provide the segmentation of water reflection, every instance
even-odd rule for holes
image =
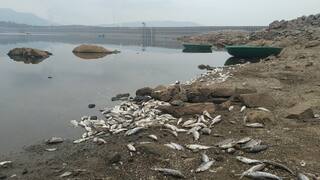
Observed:
[[[38,64],[45,60],[46,59],[48,58],[46,57],[33,57],[17,56],[12,56],[8,55],[11,59],[17,62],[22,62],[26,64]]]
[[[225,63],[224,65],[227,66],[240,64],[244,64],[248,62],[252,63],[256,63],[260,61],[260,59],[251,59],[253,58],[249,59],[239,58],[234,57],[230,57]]]
[[[104,53],[73,53],[74,55],[82,59],[86,60],[90,60],[103,58],[107,56],[108,55],[110,54]]]
[[[213,52],[212,49],[197,49],[197,50],[185,48],[184,50],[183,48],[183,52],[186,53],[212,53]]]

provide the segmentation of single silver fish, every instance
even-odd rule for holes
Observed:
[[[244,149],[252,148],[253,147],[261,144],[263,142],[260,140],[253,139],[248,142],[242,145],[241,148]]]
[[[126,131],[125,135],[128,136],[134,135],[135,134],[139,132],[145,128],[141,127],[137,127],[132,129],[131,129],[127,131]]]
[[[297,173],[299,174],[297,176],[298,180],[309,180],[309,178],[305,175],[301,173]]]
[[[184,119],[180,118],[179,118],[177,122],[177,125],[179,125],[182,121]]]
[[[185,121],[182,125],[182,127],[185,127],[191,124],[197,123],[196,122],[196,120],[192,119]]]
[[[136,152],[136,149],[132,143],[128,143],[130,144],[127,144],[127,148],[128,148],[130,152]]]
[[[205,128],[207,127],[207,125],[203,123],[193,123],[195,124],[191,124],[184,127],[190,128],[197,127],[197,126]]]
[[[239,111],[242,112],[246,110],[246,106],[242,106],[241,110]]]
[[[222,118],[221,117],[223,116],[219,115],[215,117],[211,122],[210,127],[222,121]]]
[[[268,109],[263,107],[259,107],[256,109],[267,112],[272,112]]]
[[[182,174],[182,172],[178,170],[165,168],[152,168],[152,170],[160,172],[167,176],[172,176],[178,178],[186,178],[186,176]]]
[[[13,161],[4,161],[0,162],[0,167],[2,167],[6,166],[13,163],[11,162]]]
[[[202,163],[205,163],[210,161],[209,157],[204,153],[201,153],[201,159]]]
[[[216,146],[220,147],[218,148],[226,149],[231,148],[236,145],[236,141],[234,139],[230,138],[231,139],[226,139],[216,144]]]
[[[171,142],[170,144],[174,146],[176,150],[182,151],[183,149],[184,151],[184,147],[182,145],[175,143]]]
[[[173,131],[176,131],[178,128],[176,126],[169,124],[164,124],[164,127]]]
[[[250,148],[246,149],[245,148],[245,152],[252,153],[259,153],[259,152],[267,150],[269,147],[268,145],[256,145],[258,146],[254,146]]]
[[[57,148],[46,148],[48,149],[44,149],[49,152],[53,152],[57,150]]]
[[[197,174],[199,172],[203,172],[209,169],[210,169],[210,168],[213,164],[215,161],[207,161],[209,162],[205,162],[200,165],[196,170]]]
[[[71,120],[70,122],[74,127],[78,127],[79,125],[78,121],[74,120]]]
[[[176,150],[176,147],[170,143],[168,143],[166,144],[163,145],[172,149]]]
[[[58,177],[62,177],[61,178],[67,177],[73,174],[71,173],[73,172],[66,171],[68,172],[65,172]]]
[[[250,137],[245,137],[241,139],[236,142],[238,144],[244,144],[248,142],[253,138]]]
[[[266,166],[266,165],[262,163],[263,164],[259,164],[254,166],[242,173],[240,179],[241,179],[246,175],[249,173],[257,171],[262,171]]]
[[[263,161],[252,159],[251,159],[241,156],[237,156],[236,159],[241,162],[247,164],[251,165],[252,164],[261,164],[262,162]]]
[[[193,134],[194,141],[198,141],[200,137],[200,133],[197,131],[192,131],[192,136]]]
[[[186,147],[191,150],[206,150],[212,148],[212,146],[208,146],[196,144],[187,144]]]
[[[246,127],[255,128],[264,128],[264,125],[261,123],[249,123],[245,125]]]
[[[203,115],[208,118],[212,120],[213,119],[209,112],[205,110],[204,112],[203,110]]]
[[[250,172],[245,175],[245,177],[251,178],[254,179],[267,179],[278,180],[282,180],[282,178],[270,173],[259,171],[253,171],[255,172]]]
[[[155,135],[148,135],[148,137],[156,141],[158,140],[157,136]]]

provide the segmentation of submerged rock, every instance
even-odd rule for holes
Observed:
[[[37,49],[29,48],[16,48],[9,51],[8,56],[15,61],[22,62],[23,62],[26,64],[37,64],[41,62],[47,58],[51,55],[53,54],[49,52]]]
[[[125,93],[123,94],[118,94],[114,97],[111,98],[112,101],[127,100],[129,100],[127,99],[131,96],[130,95],[129,93]]]
[[[101,46],[91,45],[83,44],[85,45],[81,45],[75,48],[74,47],[73,53],[99,53],[110,54],[115,52],[110,50],[109,50]]]

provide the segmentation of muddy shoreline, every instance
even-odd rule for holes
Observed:
[[[1,157],[0,161],[12,161],[12,163],[0,168],[0,179],[171,179],[175,178],[152,170],[152,168],[169,168],[181,171],[187,179],[238,179],[240,174],[252,167],[238,161],[235,157],[240,156],[258,160],[266,160],[282,164],[291,169],[294,173],[290,173],[276,166],[268,165],[263,171],[288,179],[297,179],[297,173],[303,173],[311,179],[319,179],[320,159],[319,153],[320,117],[320,15],[297,18],[291,21],[273,22],[267,30],[251,34],[247,43],[271,45],[284,47],[283,52],[277,57],[269,57],[258,63],[237,65],[221,68],[215,68],[188,82],[152,88],[144,88],[137,91],[136,105],[138,110],[146,102],[150,102],[150,97],[164,103],[154,106],[156,113],[173,115],[175,118],[169,118],[162,124],[157,121],[140,132],[129,136],[125,136],[126,130],[117,134],[109,133],[112,127],[108,127],[106,133],[94,134],[83,142],[74,144],[73,140],[67,140],[61,143],[49,145],[44,142],[27,147],[23,152]],[[182,124],[190,119],[199,119],[205,110],[213,117],[221,116],[221,121],[210,128],[212,132],[208,136],[199,130],[200,134],[199,140],[195,140],[193,135],[181,132],[177,137],[163,124],[170,124],[185,129],[181,124],[177,125],[182,117]],[[228,148],[222,148],[216,145],[228,139],[237,141],[246,137],[263,142],[268,148],[258,152],[249,152],[234,144]],[[209,149],[197,151],[186,149],[182,151],[171,149],[163,145],[171,142],[177,143],[184,146],[188,144],[199,144],[213,147]],[[201,163],[201,153],[205,153],[214,163],[207,171],[199,173],[194,172]],[[136,151],[130,152],[126,146],[133,142]],[[263,124],[262,128],[247,127],[253,123]],[[151,140],[147,135],[156,135],[158,141]],[[105,142],[93,141],[93,137],[102,138]],[[50,153],[48,149],[58,148]],[[214,121],[207,117],[204,121]],[[134,128],[130,123],[128,129]],[[109,115],[110,111],[102,114]],[[105,132],[103,129],[96,132]]]

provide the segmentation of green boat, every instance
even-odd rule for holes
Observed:
[[[183,44],[184,47],[183,52],[194,52],[205,53],[212,52],[212,45],[200,44]]]
[[[263,58],[267,57],[271,55],[278,55],[282,50],[282,48],[273,47],[263,46],[227,46],[225,47],[229,54],[235,57],[244,58]]]

